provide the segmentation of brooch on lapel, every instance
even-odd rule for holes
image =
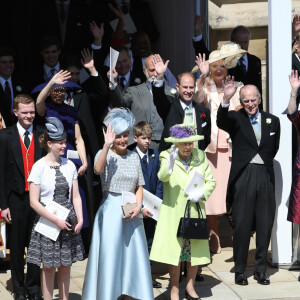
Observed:
[[[155,158],[155,154],[152,154],[151,157],[154,158]]]
[[[205,113],[201,113],[201,118],[204,119],[206,118],[206,114]]]
[[[198,156],[196,156],[195,158],[194,156],[194,161],[195,163],[199,163],[200,161],[200,160]]]
[[[139,78],[135,78],[134,83],[138,85],[141,83],[141,79]]]
[[[173,95],[175,95],[177,92],[177,90],[173,88],[170,90],[170,94]]]
[[[266,120],[266,124],[271,124],[272,120],[271,118],[267,118]]]

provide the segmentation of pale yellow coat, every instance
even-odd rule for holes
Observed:
[[[158,220],[153,243],[150,255],[150,260],[156,261],[177,266],[180,258],[182,243],[182,239],[177,237],[177,231],[180,218],[183,217],[187,201],[187,195],[183,192],[192,174],[196,171],[205,176],[205,184],[200,188],[204,194],[205,202],[216,186],[216,182],[211,172],[205,153],[201,150],[194,148],[189,170],[186,171],[178,156],[176,159],[173,172],[169,175],[168,164],[170,150],[161,152],[160,157],[161,165],[158,177],[163,183],[164,192],[163,197],[163,201]],[[210,263],[210,254],[208,240],[201,240],[191,239],[191,265],[200,265]],[[195,203],[191,203],[191,217],[198,217]],[[206,217],[204,204],[199,201],[203,216]]]

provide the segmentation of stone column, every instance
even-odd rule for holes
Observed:
[[[269,52],[269,111],[280,118],[281,128],[281,134],[280,147],[275,159],[274,170],[275,168],[275,182],[277,210],[273,228],[271,244],[272,254],[272,263],[276,265],[283,265],[292,263],[292,224],[287,221],[287,209],[291,184],[292,167],[291,160],[292,151],[291,124],[285,115],[282,114],[288,104],[291,87],[289,83],[288,76],[291,70],[291,0],[275,0],[273,1],[268,1],[269,15],[269,42],[268,46]]]

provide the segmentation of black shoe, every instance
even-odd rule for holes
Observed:
[[[162,288],[162,284],[159,282],[153,279],[152,280],[152,284],[153,288]]]
[[[42,295],[41,297],[40,293],[35,293],[37,294],[32,294],[28,295],[28,300],[43,300]]]
[[[185,296],[186,300],[201,300],[200,297],[196,298],[193,297],[188,294],[187,290],[185,290]]]
[[[242,285],[248,285],[248,281],[244,273],[242,273],[236,272],[235,275],[235,284]]]
[[[15,294],[14,299],[17,300],[27,300],[27,297],[23,294]]]
[[[269,285],[270,283],[269,277],[268,277],[266,273],[258,272],[254,272],[253,275],[254,275],[254,279],[257,280],[258,283],[264,285]]]
[[[204,279],[203,275],[199,274],[197,274],[195,280],[195,281],[200,282],[204,281]]]

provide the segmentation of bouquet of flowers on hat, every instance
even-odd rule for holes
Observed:
[[[205,138],[203,136],[197,135],[197,131],[194,125],[192,124],[176,124],[170,128],[170,137],[166,138],[165,139],[166,142],[170,142],[174,144],[178,143],[192,142],[202,140]],[[170,174],[172,173],[176,158],[178,154],[178,148],[175,147],[175,145],[172,145],[170,152],[170,157],[168,163],[168,169]]]

